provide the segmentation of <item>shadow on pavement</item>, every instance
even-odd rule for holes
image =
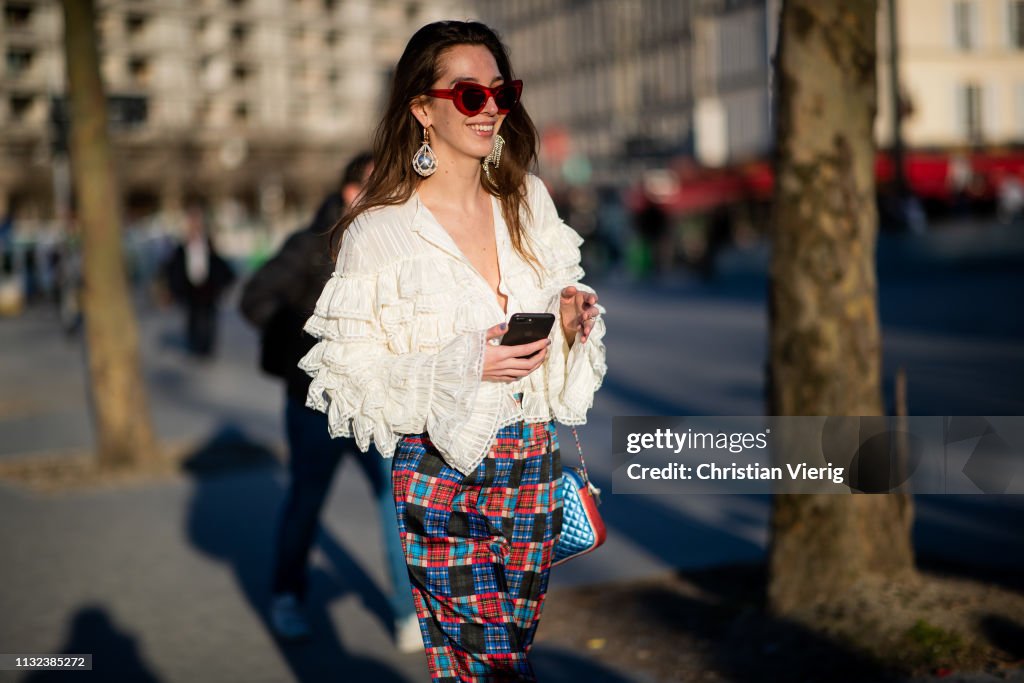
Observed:
[[[917,569],[928,573],[957,578],[974,580],[1024,594],[1024,574],[1019,565],[1015,566],[996,567],[991,565],[964,562],[937,555],[932,552],[924,553],[918,552],[915,561]]]
[[[260,444],[251,441],[240,428],[231,423],[225,423],[203,444],[186,458],[182,466],[187,473],[197,478],[226,473],[248,467],[273,467],[277,465],[277,460],[272,451]]]
[[[675,634],[693,639],[701,643],[711,661],[711,666],[727,680],[741,683],[774,680],[782,681],[879,682],[894,679],[878,663],[854,649],[794,622],[773,617],[765,611],[766,570],[762,565],[717,568],[681,574],[686,580],[699,586],[707,598],[697,599],[659,587],[639,592],[639,608],[652,625],[665,629],[668,640]]]
[[[221,429],[185,463],[185,469],[195,477],[196,488],[188,509],[187,528],[190,540],[198,549],[230,567],[242,593],[267,630],[266,611],[269,604],[273,546],[279,508],[286,492],[277,476],[276,461],[268,448],[248,440],[239,430],[229,426]],[[351,592],[360,593],[363,603],[386,627],[390,628],[390,613],[387,599],[373,581],[332,536],[321,530],[317,542],[334,567],[330,575],[313,567],[310,579],[310,594],[306,613],[315,634],[312,640],[297,645],[275,641],[297,682],[312,683],[336,677],[346,680],[405,683],[406,677],[382,662],[353,654],[346,650],[327,610],[329,604]]]
[[[661,503],[658,495],[603,495],[600,513],[607,526],[632,543],[641,547],[670,567],[692,567],[719,564],[727,557],[730,562],[738,559],[753,560],[763,557],[764,551],[762,546],[734,532],[739,528],[750,525],[743,511],[716,507],[716,513],[721,517],[713,525],[684,511]],[[612,492],[612,480],[590,475],[602,491]]]
[[[918,568],[938,574],[982,581],[1024,594],[1024,513],[1024,497],[1012,495],[923,495],[915,497],[913,538]]]
[[[530,651],[530,659],[539,681],[585,681],[589,683],[636,683],[637,678],[628,678],[601,665],[578,656],[568,651],[544,645],[539,645]]]
[[[105,610],[97,606],[86,606],[79,609],[71,619],[66,640],[51,652],[71,654],[91,654],[93,658],[93,668],[91,672],[75,671],[40,671],[32,673],[24,679],[24,683],[56,683],[69,680],[122,681],[131,681],[135,683],[158,683],[159,679],[142,658],[136,640],[129,634],[119,629]]]
[[[994,615],[989,615],[981,619],[981,629],[993,644],[1006,652],[1018,661],[1024,660],[1024,623],[1012,621],[1002,616]]]

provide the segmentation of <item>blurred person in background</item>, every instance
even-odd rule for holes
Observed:
[[[953,213],[959,217],[967,215],[970,210],[970,187],[974,180],[974,173],[971,161],[964,152],[957,151],[950,156],[947,170],[946,183],[951,196]]]
[[[82,329],[84,322],[81,299],[83,280],[83,264],[82,243],[76,211],[72,204],[64,219],[64,230],[56,252],[53,266],[57,284],[58,310],[62,328],[66,336],[71,338]]]
[[[607,269],[614,269],[618,267],[623,258],[630,228],[629,224],[630,220],[629,215],[616,188],[609,186],[598,187],[597,194],[598,200],[596,220],[597,226],[595,237],[604,248],[606,255],[605,265]]]
[[[668,215],[659,202],[645,191],[643,207],[634,215],[634,226],[644,252],[639,263],[635,268],[642,277],[662,274],[670,270],[672,258],[670,224]]]
[[[23,286],[19,276],[14,248],[14,234],[15,226],[13,208],[0,219],[0,317],[20,315],[24,304]]]
[[[285,380],[285,420],[289,451],[289,486],[278,525],[269,622],[276,635],[288,641],[309,638],[311,630],[303,609],[307,591],[309,554],[319,525],[320,515],[337,467],[346,454],[352,454],[370,483],[377,502],[388,569],[392,580],[391,606],[397,647],[404,653],[423,649],[397,529],[391,483],[391,460],[358,454],[353,439],[331,439],[326,415],[305,406],[311,378],[297,366],[299,361],[313,346],[316,340],[302,330],[334,268],[330,238],[331,229],[359,194],[373,166],[371,154],[362,153],[354,157],[344,169],[338,190],[325,197],[309,226],[290,235],[278,252],[253,275],[244,288],[240,305],[244,317],[261,331],[261,366],[267,373]]]
[[[304,328],[320,340],[300,363],[313,378],[306,403],[328,413],[331,434],[354,437],[364,452],[373,443],[384,457],[393,457],[394,502],[431,676],[436,681],[536,681],[528,656],[546,595],[552,556],[562,523],[561,466],[554,420],[582,425],[605,372],[604,325],[594,292],[580,283],[580,236],[562,222],[544,184],[529,172],[536,160],[537,133],[519,100],[523,82],[514,80],[507,51],[493,31],[477,22],[443,21],[424,26],[411,37],[395,69],[389,100],[375,137],[375,167],[363,195],[338,226],[344,232],[335,270]],[[499,342],[514,312],[550,312],[556,319],[551,336],[520,346],[501,346]]]
[[[732,243],[733,222],[730,208],[726,205],[718,205],[711,212],[706,221],[705,240],[705,247],[696,265],[701,278],[706,282],[710,282],[715,279],[717,272],[717,262],[720,253]]]
[[[1001,175],[997,180],[997,212],[1000,223],[1011,225],[1018,223],[1024,215],[1024,182],[1020,176],[1010,172]]]
[[[207,211],[199,204],[190,204],[186,209],[186,240],[173,251],[165,268],[168,288],[174,299],[186,309],[186,340],[188,352],[199,358],[210,358],[216,349],[217,313],[219,300],[235,279],[235,273],[228,263],[216,250],[208,231]]]

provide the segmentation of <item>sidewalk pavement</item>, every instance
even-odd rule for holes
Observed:
[[[263,622],[274,520],[284,491],[283,470],[262,460],[261,465],[116,488],[43,496],[0,485],[0,585],[0,653],[96,653],[96,670],[118,671],[115,680],[206,681],[426,681],[423,656],[395,654],[388,635],[383,557],[368,489],[350,462],[339,473],[323,517],[324,528],[314,560],[311,605],[319,639],[305,646],[278,646]],[[608,451],[612,415],[747,415],[761,413],[766,324],[762,292],[683,286],[674,289],[608,288],[601,296],[609,311],[609,375],[581,435],[595,479],[606,489],[602,511],[611,530],[608,544],[599,552],[555,570],[552,585],[558,587],[645,578],[676,569],[761,561],[767,541],[768,498],[742,496],[611,496]],[[208,364],[191,362],[179,349],[179,318],[151,312],[141,315],[151,410],[162,440],[202,443],[223,439],[257,453],[281,452],[281,387],[257,373],[256,335],[228,307],[224,314],[219,358]],[[914,280],[888,289],[899,304],[886,331],[887,368],[908,364],[913,414],[1024,414],[1024,351],[1000,329],[967,336],[957,324],[935,327],[927,302],[934,283]],[[61,338],[55,317],[32,310],[19,320],[0,320],[0,459],[88,449],[91,439],[80,345]],[[996,497],[951,499],[919,499],[915,539],[920,554],[1003,567],[1024,567],[1024,502]],[[545,646],[543,621],[534,657],[543,680],[632,681],[641,675],[598,668],[582,654]],[[973,316],[1008,312],[1005,300],[990,292],[991,282],[981,273],[948,285],[949,299],[933,303],[951,311],[941,322],[958,321],[957,297],[967,297]],[[0,672],[0,682],[52,680]],[[562,432],[566,461],[574,457],[570,434]]]

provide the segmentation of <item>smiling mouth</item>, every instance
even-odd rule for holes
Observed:
[[[493,133],[495,127],[493,123],[491,124],[469,124],[469,127],[475,131],[482,134],[488,134]]]

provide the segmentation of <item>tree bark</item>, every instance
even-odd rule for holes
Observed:
[[[883,412],[880,375],[881,355],[874,256],[877,228],[874,176],[875,147],[873,129],[876,106],[876,0],[825,2],[818,0],[784,0],[776,68],[777,102],[777,163],[770,293],[770,413],[778,415],[882,416]],[[910,576],[914,569],[910,539],[911,503],[905,494],[867,495],[778,495],[774,501],[770,555],[769,606],[778,614],[792,614],[842,593],[866,575]]]
[[[85,324],[91,392],[97,443],[98,464],[105,468],[123,467],[158,458],[158,454],[151,424],[146,393],[140,369],[139,337],[132,309],[123,257],[120,199],[115,180],[107,128],[107,103],[99,71],[94,0],[63,0],[65,27],[65,54],[71,114],[70,154],[83,250],[83,281],[82,302]]]

